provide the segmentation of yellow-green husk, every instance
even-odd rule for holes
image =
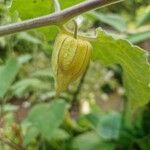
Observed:
[[[67,89],[68,85],[74,81],[84,73],[88,65],[90,60],[92,47],[90,43],[87,41],[77,38],[77,39],[70,35],[65,34],[63,33],[59,33],[55,41],[54,46],[52,57],[52,67],[55,83],[56,92],[59,93]]]

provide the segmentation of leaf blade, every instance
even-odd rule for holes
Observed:
[[[147,60],[146,51],[144,51],[138,47],[132,45],[126,40],[119,39],[115,39],[108,35],[103,31],[99,29],[98,28],[98,33],[97,40],[93,41],[92,44],[94,49],[93,58],[98,60],[102,63],[106,65],[119,64],[122,66],[123,70],[123,75],[124,85],[126,90],[126,94],[128,98],[130,110],[133,111],[149,102],[150,94],[150,86],[149,88],[150,80],[150,65],[149,65]]]
[[[15,77],[17,74],[19,67],[19,65],[16,59],[14,58],[10,58],[12,59],[9,59],[7,63],[6,64],[6,65],[0,67],[0,98],[3,98],[6,93],[8,90]]]
[[[64,116],[66,106],[66,102],[62,100],[59,100],[54,102],[50,105],[46,104],[39,104],[33,107],[29,114],[27,118],[28,121],[31,122],[34,127],[36,127],[43,137],[44,137],[48,140],[52,137],[55,130],[58,129],[59,125],[62,123]]]

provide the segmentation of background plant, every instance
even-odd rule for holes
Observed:
[[[92,61],[86,74],[77,82],[70,86],[68,91],[61,94],[59,98],[55,98],[54,83],[51,70],[50,61],[53,44],[55,37],[58,32],[58,28],[54,26],[43,27],[25,32],[21,32],[10,36],[4,36],[0,38],[0,90],[1,106],[0,129],[0,149],[4,150],[19,149],[43,149],[65,149],[77,149],[81,150],[88,149],[92,150],[99,149],[137,149],[148,150],[149,146],[149,109],[150,87],[149,89],[150,77],[149,66],[146,56],[146,52],[141,49],[130,44],[125,40],[119,38],[127,39],[131,42],[138,45],[143,48],[149,50],[149,39],[150,35],[149,26],[149,10],[148,1],[141,0],[139,1],[127,1],[99,9],[94,11],[90,11],[76,18],[79,24],[79,32],[93,36],[97,27],[102,27],[106,31],[113,36],[113,38],[101,29],[97,29],[97,38],[91,43],[94,47]],[[8,1],[0,0],[0,21],[1,25],[41,16],[54,12],[54,5],[53,1],[36,1],[18,0]],[[83,1],[83,0],[66,1],[60,0],[60,5],[62,9],[73,6]],[[66,26],[72,31],[74,26],[70,21]],[[29,7],[24,7],[27,2]]]

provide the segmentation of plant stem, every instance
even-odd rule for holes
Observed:
[[[73,19],[74,25],[75,26],[74,29],[74,38],[77,39],[78,27],[78,25],[75,19]]]
[[[63,24],[74,17],[86,12],[90,10],[97,9],[95,8],[101,7],[112,4],[117,3],[122,1],[124,0],[90,0],[92,1],[87,1],[74,6],[58,12],[48,15],[32,19],[27,20],[17,23],[13,23],[8,25],[0,26],[0,36],[8,35],[9,34],[16,33],[21,31],[25,31],[31,29],[40,27],[44,26],[53,25],[58,25],[58,26]]]
[[[83,75],[82,76],[79,84],[77,88],[77,89],[73,95],[72,102],[71,100],[70,114],[73,119],[76,119],[78,115],[80,105],[78,100],[77,99],[82,87],[84,83],[87,72],[89,66],[87,66],[87,68]]]
[[[55,11],[56,12],[62,11],[61,10],[61,8],[58,0],[53,0]]]

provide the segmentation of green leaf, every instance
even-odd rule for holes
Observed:
[[[58,100],[56,101],[51,103],[51,105],[47,104],[39,104],[33,107],[29,113],[27,119],[28,121],[32,123],[33,126],[37,128],[41,135],[47,139],[47,140],[51,139],[54,133],[54,132],[60,125],[63,121],[66,106],[66,102],[62,100]]]
[[[3,110],[6,114],[6,112],[10,112],[17,111],[18,107],[18,106],[10,104],[6,104],[3,106]]]
[[[54,10],[53,1],[51,0],[13,0],[12,3],[12,4],[10,8],[10,14],[12,14],[17,11],[19,13],[19,17],[23,20],[29,19],[42,16],[45,15],[51,14]],[[36,30],[43,34],[46,40],[52,40],[56,35],[58,31],[58,30],[56,26],[52,26],[48,27],[43,27]],[[28,5],[27,6],[27,7],[24,6]]]
[[[45,15],[52,13],[54,9],[53,8],[52,0],[13,0],[12,3],[10,10],[11,14],[12,13],[16,11],[20,12],[19,13],[20,18],[24,20],[24,19],[28,19],[37,17]]]
[[[39,133],[37,129],[33,127],[32,127],[28,129],[23,139],[24,141],[23,140],[24,145],[28,145],[29,144],[33,141],[34,141],[36,137],[37,137]]]
[[[61,9],[66,9],[64,8],[70,7],[77,4],[82,2],[86,0],[59,0],[61,7]]]
[[[44,69],[42,69],[34,72],[30,75],[33,77],[40,77],[44,78],[45,77],[49,78],[53,77],[52,72],[52,70],[48,68]]]
[[[87,14],[95,18],[96,19],[101,21],[102,22],[107,24],[111,26],[117,30],[121,32],[125,31],[127,29],[127,25],[125,20],[120,16],[115,14],[108,14],[98,13],[94,11],[92,12],[90,12]]]
[[[23,64],[28,62],[32,59],[32,55],[30,54],[24,54],[20,56],[17,58],[19,64]]]
[[[92,42],[93,48],[94,49],[93,56],[94,58],[99,60],[102,63],[106,65],[119,64],[122,66],[123,70],[123,76],[124,86],[126,91],[126,95],[128,99],[128,104],[129,110],[133,112],[133,111],[142,106],[148,103],[150,98],[150,66],[147,59],[146,51],[143,50],[136,46],[131,45],[127,40],[119,39],[115,39],[108,35],[103,31],[99,29],[97,31],[97,38],[96,40]]]
[[[78,136],[73,140],[73,144],[72,145],[73,149],[78,150],[96,150],[95,147],[99,144],[101,140],[95,132],[87,132]]]
[[[91,131],[89,132],[87,132],[80,135],[74,138],[73,142],[72,143],[72,149],[75,150],[114,150],[115,146],[114,148],[115,145],[114,144],[110,142],[106,142],[101,139],[95,132]]]
[[[138,17],[137,26],[140,27],[141,26],[150,24],[150,7],[148,6],[144,9],[144,13],[143,11],[142,15],[139,16],[138,14]]]
[[[32,35],[26,32],[20,32],[17,36],[17,37],[19,40],[23,40],[37,45],[40,44],[42,44],[42,41],[36,37],[34,36],[36,35]]]
[[[36,78],[26,78],[28,79],[24,79],[17,82],[12,86],[13,93],[17,96],[21,97],[22,96],[26,93],[34,91],[37,91],[47,89],[49,88],[49,84],[46,83],[46,84],[42,81]]]
[[[69,138],[70,137],[69,132],[68,134],[65,130],[61,129],[56,129],[58,130],[55,130],[52,136],[52,140],[65,140]]]
[[[17,74],[19,68],[19,64],[18,64],[16,59],[14,58],[9,59],[6,63],[6,65],[2,66],[0,66],[0,98],[3,98],[8,90],[14,79]]]
[[[12,15],[17,11],[19,15],[19,17],[23,20],[24,20],[41,16],[51,14],[53,11],[54,13],[54,7],[53,0],[13,0],[10,9],[10,14],[12,14]],[[52,40],[56,37],[56,35],[58,32],[58,27],[56,26],[50,26],[48,27],[42,27],[37,29],[37,31],[43,35],[45,40],[47,41]],[[72,6],[81,2],[85,0],[75,0],[73,1],[59,0],[60,4],[62,9]],[[28,5],[27,6],[27,7],[24,6]]]
[[[58,31],[58,27],[53,25],[54,26],[44,27],[38,28],[37,31],[42,32],[40,33],[44,35],[44,39],[47,41],[51,40],[55,40],[54,39],[58,33],[59,29]]]
[[[146,40],[150,39],[150,31],[143,31],[145,32],[141,32],[133,34],[127,37],[127,38],[130,42],[134,44],[134,43],[138,43],[143,41]]]
[[[102,137],[104,138],[102,139],[108,139],[106,140],[113,139],[118,139],[120,132],[121,121],[121,117],[119,113],[115,112],[111,112],[111,113],[101,116],[101,117],[98,124],[96,128],[97,133]]]
[[[87,116],[88,121],[91,123],[94,129],[99,136],[105,140],[118,139],[118,138],[120,134],[121,121],[121,117],[120,113],[114,112],[110,112],[106,114],[102,114],[98,113],[94,114],[93,113],[88,115]]]

